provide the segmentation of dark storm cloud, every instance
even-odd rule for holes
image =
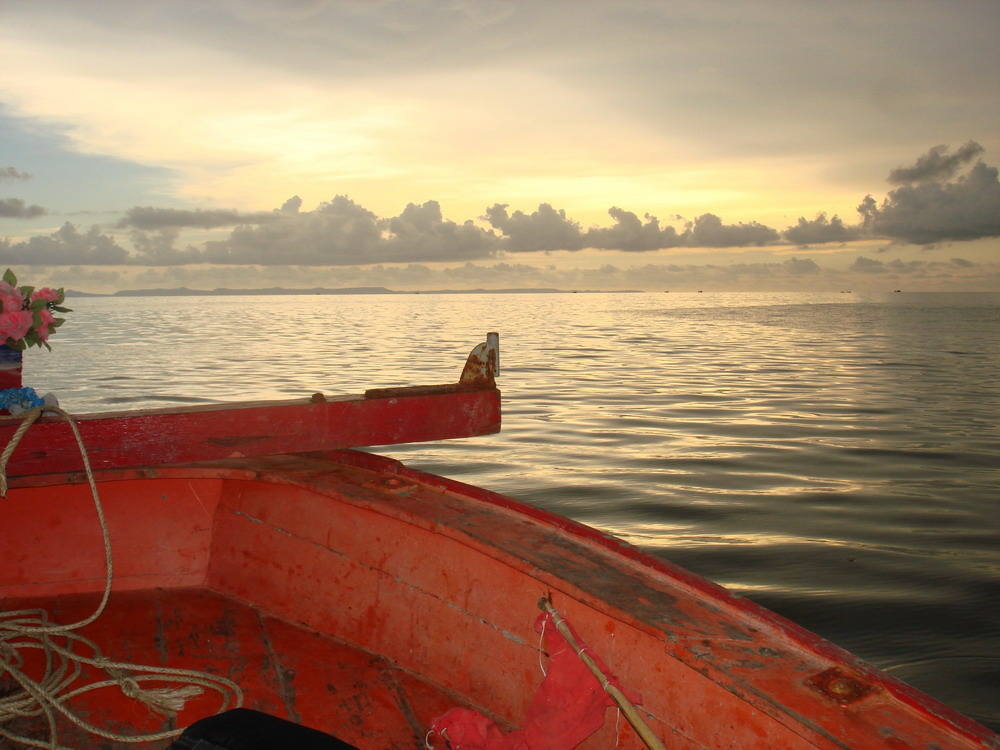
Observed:
[[[35,236],[24,242],[14,244],[8,241],[0,241],[0,264],[45,265],[119,265],[129,262],[131,257],[128,251],[118,245],[113,237],[102,234],[96,225],[83,234],[72,224],[67,222],[63,227],[48,236]]]
[[[23,200],[16,198],[0,198],[0,217],[5,218],[27,219],[36,218],[47,213],[46,209],[38,205],[27,205]]]
[[[808,245],[830,243],[842,243],[858,239],[862,236],[861,228],[857,226],[848,226],[835,214],[832,219],[828,220],[826,214],[821,212],[814,220],[810,221],[801,216],[796,226],[788,228],[782,233],[782,237],[789,242],[803,247]]]
[[[949,179],[955,175],[959,169],[970,162],[984,151],[983,147],[973,141],[969,141],[952,154],[948,154],[948,145],[939,145],[930,149],[927,153],[918,158],[915,164],[910,167],[899,167],[891,171],[887,179],[892,184],[906,184]]]
[[[130,227],[142,230],[156,230],[170,228],[194,228],[209,229],[227,226],[235,226],[249,224],[261,224],[282,219],[281,212],[260,212],[246,213],[228,210],[186,210],[145,207],[133,207],[127,211],[125,216],[117,224],[118,228],[126,228]]]

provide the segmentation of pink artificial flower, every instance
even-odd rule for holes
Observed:
[[[12,312],[24,309],[24,296],[18,288],[0,280],[0,302],[3,312]]]
[[[54,322],[55,318],[51,311],[46,308],[41,308],[38,312],[40,323],[34,330],[39,340],[45,342],[55,330],[51,325]]]
[[[35,328],[35,332],[39,340],[43,342],[47,340],[51,334],[55,329],[50,325],[54,322],[55,318],[51,311],[46,308],[42,308],[37,312],[41,323]]]
[[[31,301],[33,301],[41,299],[51,303],[56,303],[59,299],[59,291],[49,288],[42,288],[34,291],[34,292],[31,296]]]
[[[0,341],[6,341],[7,339],[20,340],[28,333],[32,326],[33,320],[33,316],[31,312],[22,310],[14,311],[5,311],[0,314]]]

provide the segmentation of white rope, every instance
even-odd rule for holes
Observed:
[[[548,676],[542,660],[542,655],[544,651],[544,636],[548,618],[542,618],[542,626],[539,637],[538,654],[538,664],[543,677]]]
[[[130,735],[111,732],[86,722],[67,705],[70,700],[90,691],[117,686],[125,695],[141,702],[165,716],[172,716],[182,709],[186,700],[201,694],[208,688],[221,694],[220,712],[242,704],[242,693],[238,685],[228,679],[197,671],[139,665],[104,658],[95,642],[75,632],[98,619],[105,609],[110,597],[113,573],[110,535],[85,447],[76,424],[70,415],[59,407],[46,405],[23,412],[24,419],[0,456],[0,495],[7,496],[6,466],[23,435],[44,412],[55,412],[67,420],[79,446],[99,523],[105,552],[105,586],[100,603],[91,615],[75,623],[63,625],[52,622],[44,610],[0,611],[0,677],[7,676],[18,688],[0,696],[0,736],[25,746],[57,750],[74,750],[58,742],[59,719],[65,719],[88,732],[112,741],[136,743],[158,740],[180,735],[182,728],[155,733]],[[47,726],[47,740],[18,735],[3,726],[16,719],[42,718]],[[37,679],[23,672],[25,650],[42,650],[46,667]],[[81,676],[85,665],[105,672],[109,678],[74,687]],[[150,682],[181,686],[146,688],[139,684]]]

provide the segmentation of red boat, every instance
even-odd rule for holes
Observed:
[[[481,435],[500,430],[494,334],[471,354],[458,384],[370,391],[362,396],[90,415],[73,419],[90,461],[86,467],[69,421],[47,412],[22,431],[23,417],[0,418],[8,486],[0,508],[0,746],[100,748],[128,747],[118,735],[145,734],[144,748],[168,748],[180,730],[237,705],[324,733],[358,748],[661,748],[1000,748],[998,735],[792,623],[691,573],[586,526],[477,487],[414,470],[358,447]],[[102,517],[114,566],[108,571]],[[190,743],[176,747],[245,747]]]

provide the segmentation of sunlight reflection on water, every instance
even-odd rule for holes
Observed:
[[[1000,726],[1000,665],[972,658],[1000,653],[1000,530],[995,509],[1000,488],[1000,295],[578,294],[240,297],[73,298],[70,318],[53,341],[54,353],[29,352],[24,383],[55,392],[72,413],[136,407],[352,393],[371,387],[456,381],[468,351],[491,329],[501,332],[504,431],[497,436],[380,450],[421,468],[505,493],[605,529],[734,589],[787,616],[994,727]],[[968,690],[960,677],[969,666]]]

